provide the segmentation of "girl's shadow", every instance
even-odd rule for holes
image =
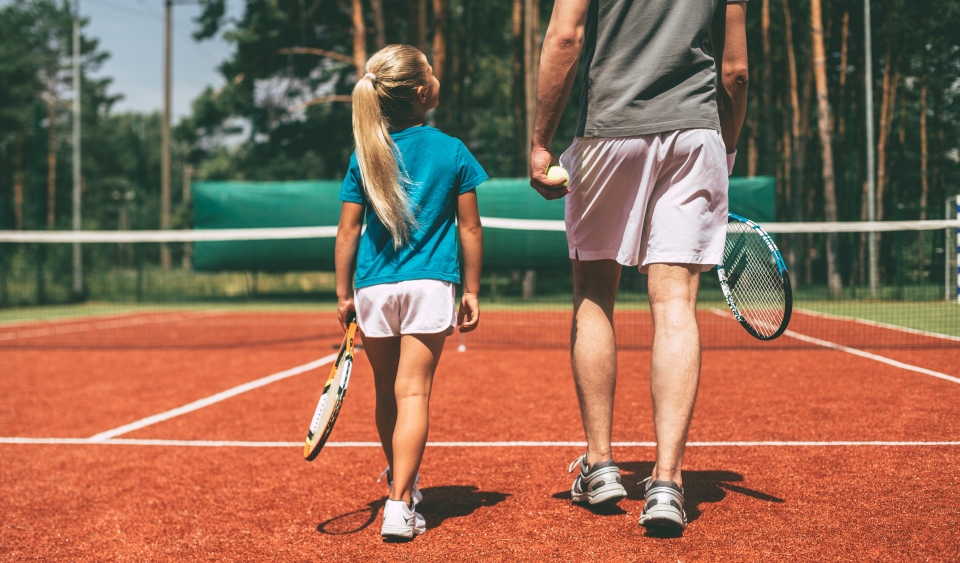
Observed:
[[[427,522],[428,529],[439,527],[446,518],[467,516],[483,506],[491,506],[503,501],[510,495],[504,493],[483,491],[473,486],[441,486],[422,489],[423,501],[417,508]],[[320,523],[317,527],[318,532],[331,535],[339,535],[352,534],[365,529],[376,522],[387,497],[382,497],[368,503],[362,508],[336,516]]]
[[[685,499],[685,508],[689,523],[701,516],[700,504],[705,503],[714,503],[722,501],[729,491],[767,502],[784,503],[784,499],[734,484],[744,480],[743,475],[730,471],[717,470],[713,471],[683,471]],[[644,501],[644,485],[641,481],[652,474],[654,462],[626,462],[618,464],[621,470],[622,481],[627,493],[627,498],[631,500]],[[625,510],[616,505],[592,507],[584,504],[584,507],[599,515],[620,515],[627,514]],[[552,495],[556,499],[570,500],[570,494],[568,489]]]

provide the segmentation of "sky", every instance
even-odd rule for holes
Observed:
[[[97,75],[101,76],[113,77],[112,94],[122,94],[124,98],[114,106],[114,111],[158,111],[162,109],[163,51],[163,0],[80,0],[80,13],[90,21],[83,31],[85,35],[100,39],[100,48],[111,54]],[[196,26],[192,21],[200,12],[199,6],[184,3],[173,6],[173,84],[172,89],[174,122],[189,114],[191,101],[207,86],[220,87],[225,83],[216,67],[231,54],[231,46],[218,37],[198,43],[191,37]],[[228,2],[230,15],[238,16],[243,3]],[[0,6],[9,4],[12,0],[0,0]]]

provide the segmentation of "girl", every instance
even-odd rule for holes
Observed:
[[[424,55],[412,46],[390,45],[372,55],[366,66],[367,72],[353,88],[353,131],[356,148],[340,193],[342,204],[336,247],[338,317],[343,325],[350,310],[356,312],[364,346],[374,372],[376,392],[376,424],[386,459],[389,490],[381,533],[386,539],[410,539],[426,530],[424,519],[414,509],[422,497],[417,489],[418,473],[428,434],[428,408],[433,376],[446,338],[458,324],[462,333],[475,329],[479,321],[478,294],[482,255],[482,236],[475,188],[488,177],[463,143],[425,124],[425,114],[438,106],[440,85]],[[459,231],[465,277],[459,315],[455,310],[455,284],[461,282],[455,228]],[[367,228],[361,237],[361,226],[366,212]]]

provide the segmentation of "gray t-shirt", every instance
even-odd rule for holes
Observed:
[[[591,0],[585,31],[584,61],[585,73],[581,95],[577,136],[610,138],[643,135],[692,128],[720,129],[716,100],[716,73],[714,60],[707,50],[711,22],[719,2],[737,2],[746,0]]]

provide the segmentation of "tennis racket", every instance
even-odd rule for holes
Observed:
[[[309,427],[304,449],[304,456],[307,461],[311,461],[317,457],[328,438],[333,428],[341,407],[348,385],[352,369],[354,354],[354,340],[357,329],[356,317],[355,313],[350,313],[347,320],[348,324],[347,330],[337,358],[327,379]]]
[[[785,263],[780,252],[772,239],[759,225],[741,216],[729,213],[723,263],[717,266],[720,283],[726,301],[736,320],[754,337],[761,340],[772,340],[780,336],[787,328],[792,312],[792,291]]]

